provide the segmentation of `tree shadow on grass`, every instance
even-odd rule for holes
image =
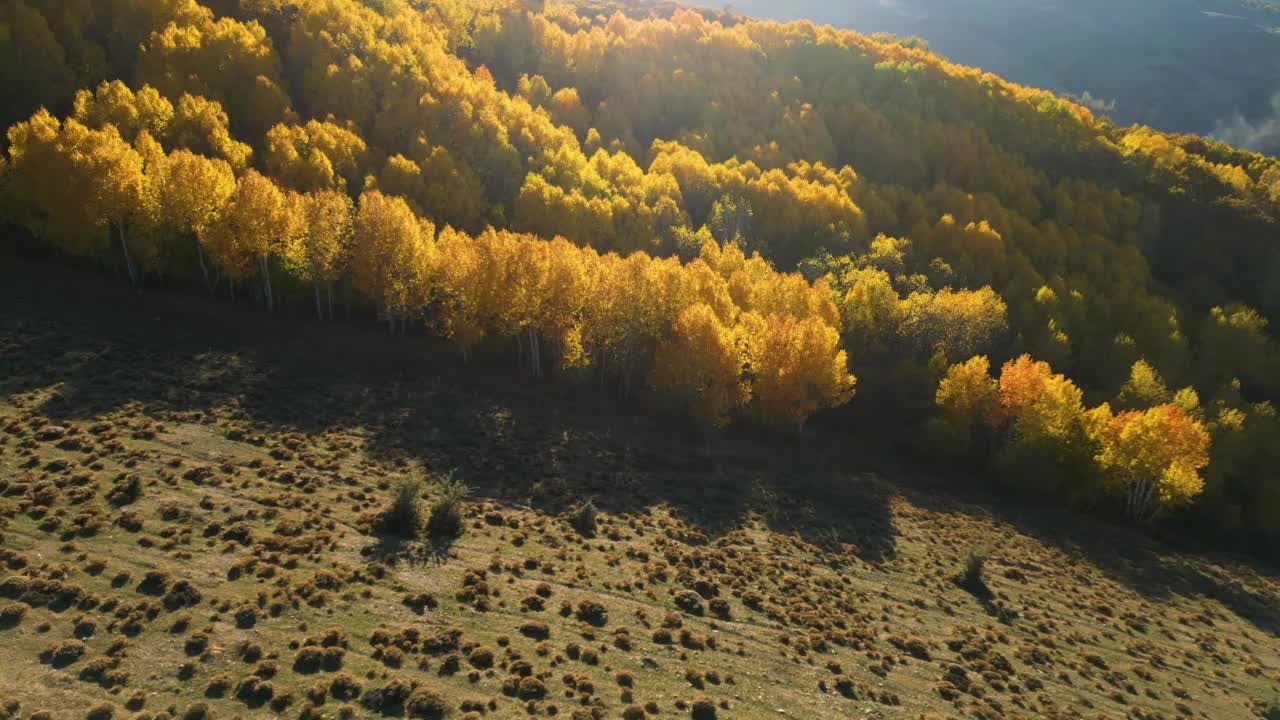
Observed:
[[[1177,548],[1148,534],[1107,519],[1034,499],[1001,497],[955,469],[932,468],[909,495],[912,503],[937,512],[955,511],[962,503],[993,522],[1059,550],[1068,558],[1077,559],[1096,569],[1102,576],[1129,589],[1148,601],[1163,602],[1177,597],[1211,599],[1261,631],[1280,636],[1280,574],[1254,559],[1220,552],[1199,553]],[[946,494],[922,490],[946,486]]]
[[[1224,553],[1197,553],[1181,552],[1145,534],[1074,513],[1037,508],[1031,511],[1015,512],[1004,517],[1017,528],[1086,561],[1107,577],[1131,589],[1148,600],[1163,601],[1175,597],[1212,599],[1259,630],[1280,637],[1280,575],[1251,559]]]
[[[140,295],[81,271],[17,259],[0,266],[0,393],[54,423],[84,420],[119,411],[127,417],[156,414],[196,423],[230,417],[263,433],[352,431],[366,438],[366,453],[388,466],[416,463],[441,473],[452,471],[476,496],[562,514],[585,498],[607,513],[642,512],[659,505],[706,535],[721,536],[751,519],[834,552],[876,563],[893,558],[897,536],[889,506],[894,495],[908,491],[912,503],[947,513],[957,510],[957,499],[971,499],[989,515],[1090,562],[1103,573],[1155,601],[1175,595],[1212,597],[1244,619],[1273,633],[1280,627],[1277,578],[1239,561],[1230,576],[1214,566],[1233,558],[1182,556],[1147,536],[1073,513],[1009,502],[977,489],[953,471],[923,470],[895,452],[844,428],[816,429],[801,437],[743,429],[708,438],[634,405],[621,405],[559,382],[529,382],[511,371],[508,357],[459,366],[445,348],[421,338],[389,338],[367,328],[311,322],[285,312],[272,315],[206,298],[158,293]],[[404,554],[389,538],[377,538],[371,553]],[[446,548],[425,553],[431,560],[446,556]],[[1251,587],[1233,579],[1252,575]]]
[[[361,548],[361,554],[368,559],[392,566],[402,564],[412,567],[444,564],[449,558],[456,538],[440,537],[412,538],[392,533],[378,533],[373,536],[373,541]]]
[[[202,297],[149,293],[141,296],[84,272],[19,260],[0,268],[0,392],[56,425],[116,414],[122,422],[154,416],[192,423],[235,422],[258,434],[346,430],[364,437],[365,453],[387,466],[419,464],[435,472],[453,472],[479,496],[561,514],[586,497],[607,513],[641,512],[660,505],[701,532],[715,537],[760,517],[771,528],[877,562],[893,555],[895,540],[888,509],[891,485],[865,480],[848,448],[770,433],[733,431],[709,439],[635,405],[606,401],[594,390],[556,381],[533,383],[512,372],[510,358],[494,357],[461,368],[446,349],[422,338],[389,338],[367,328],[312,322],[283,312],[272,315]]]

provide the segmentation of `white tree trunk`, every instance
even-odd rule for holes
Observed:
[[[1158,483],[1157,479],[1143,478],[1130,481],[1126,495],[1126,514],[1132,519],[1144,522],[1151,520],[1156,514],[1155,495],[1158,489]]]
[[[125,229],[123,221],[116,223],[126,267],[132,287],[137,288],[137,282],[136,271],[129,251]]]
[[[208,267],[205,258],[198,236],[195,236],[195,244],[198,260],[206,287],[212,295],[214,288],[210,283]],[[234,299],[234,289],[233,291],[233,301]]]
[[[269,267],[269,258],[263,255],[260,259],[260,266],[263,277],[265,297],[268,312],[274,312],[274,300]]]
[[[530,369],[532,376],[536,378],[541,376],[540,353],[540,349],[536,332],[531,325],[527,330],[529,343],[530,363]]]

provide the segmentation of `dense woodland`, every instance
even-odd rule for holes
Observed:
[[[916,44],[797,22],[782,24],[675,6],[400,0],[5,0],[0,3],[0,120],[10,126],[0,168],[7,243],[32,237],[62,255],[94,261],[138,286],[184,287],[265,309],[305,308],[322,320],[375,317],[394,333],[425,333],[447,339],[465,360],[477,352],[510,356],[513,371],[654,401],[710,430],[739,421],[794,433],[824,410],[838,429],[870,417],[929,455],[953,458],[1012,491],[1169,529],[1199,528],[1229,546],[1280,556],[1280,420],[1280,359],[1267,319],[1280,311],[1280,162],[1205,139],[1116,125],[1067,100],[939,59]]]

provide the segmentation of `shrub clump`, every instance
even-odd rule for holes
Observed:
[[[111,503],[119,507],[134,503],[142,494],[142,486],[139,478],[134,474],[127,477],[114,480],[112,488],[106,493],[106,499]]]
[[[438,606],[438,602],[432,594],[424,592],[423,593],[411,594],[405,596],[402,601],[404,605],[412,609],[419,614],[425,613],[425,611],[434,609]]]
[[[534,677],[530,676],[521,678],[518,685],[518,693],[521,698],[528,700],[541,698],[546,695],[546,687],[541,681]]]
[[[41,655],[44,661],[56,668],[63,668],[79,660],[86,651],[86,646],[78,640],[65,640],[52,645]]]
[[[195,656],[203,654],[208,646],[209,639],[207,635],[201,634],[190,636],[184,643],[184,651],[189,656]]]
[[[256,607],[246,604],[236,609],[234,616],[237,627],[243,629],[253,628],[256,624],[258,619],[258,611]]]
[[[258,707],[270,701],[275,695],[275,686],[270,682],[262,679],[255,675],[250,675],[239,683],[236,689],[236,697],[242,702],[251,707]]]
[[[362,685],[356,677],[348,673],[339,673],[333,677],[329,687],[329,693],[335,699],[341,701],[348,701],[356,699],[360,694],[362,690]]]
[[[491,668],[494,663],[495,655],[493,649],[483,645],[475,648],[469,653],[468,660],[472,666],[481,669]]]
[[[433,537],[442,538],[460,537],[464,529],[463,502],[470,489],[464,483],[451,479],[445,479],[439,486],[440,496],[432,506],[426,525],[428,534]]]
[[[366,709],[384,714],[397,714],[401,713],[412,691],[412,687],[400,679],[393,679],[385,686],[371,690],[365,693],[361,701]]]
[[[422,509],[423,481],[419,476],[412,475],[400,479],[394,486],[391,504],[381,516],[379,524],[383,531],[405,537],[417,537],[423,525]]]
[[[603,604],[592,600],[584,600],[578,603],[576,610],[576,615],[579,620],[596,626],[604,625],[607,621],[607,610]]]
[[[427,688],[418,688],[411,693],[404,707],[406,715],[413,718],[424,718],[428,720],[439,720],[445,718],[449,713],[449,707],[441,694]]]
[[[0,628],[6,628],[13,627],[19,624],[31,607],[22,602],[9,603],[0,608]]]
[[[695,720],[715,720],[717,716],[717,709],[714,701],[707,697],[700,697],[693,700],[691,708],[691,717]]]
[[[673,600],[676,606],[686,613],[700,616],[704,614],[703,604],[701,596],[695,592],[688,590],[681,590],[675,594]]]
[[[985,566],[989,556],[989,551],[984,546],[977,546],[969,549],[965,557],[965,563],[957,582],[961,587],[977,595],[984,596],[990,593],[985,581]]]
[[[110,688],[127,683],[129,676],[128,672],[117,667],[118,659],[113,657],[99,656],[82,664],[79,677],[82,681],[97,683],[106,688]]]
[[[521,634],[534,639],[547,639],[550,635],[550,629],[547,623],[539,621],[530,621],[521,625],[519,629]]]
[[[709,610],[715,615],[723,619],[727,619],[731,617],[731,606],[724,598],[715,598],[709,601]]]
[[[224,696],[233,684],[233,680],[230,674],[225,673],[221,673],[210,678],[205,692],[206,696],[212,698],[220,698]]]
[[[293,666],[294,671],[304,674],[308,674],[317,672],[323,667],[324,659],[324,653],[323,649],[313,646],[300,648],[295,658]]]
[[[596,530],[598,511],[593,501],[587,500],[573,507],[569,517],[569,521],[573,528],[586,537],[594,537]]]

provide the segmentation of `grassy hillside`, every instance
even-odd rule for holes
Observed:
[[[731,433],[710,443],[592,399],[558,398],[555,386],[528,386],[482,368],[438,367],[422,344],[236,310],[199,299],[134,295],[90,276],[8,260],[0,271],[0,555],[6,567],[0,585],[0,712],[10,717],[520,717],[842,718],[847,717],[1255,717],[1280,693],[1280,578],[1227,558],[1180,555],[1138,534],[1048,509],[1015,507],[969,493],[843,438],[811,432],[797,441]],[[376,530],[399,480],[428,477],[427,510],[438,494],[434,481],[449,474],[469,486],[463,535],[450,542],[420,543]],[[986,552],[981,582],[957,582],[970,558]],[[575,509],[587,498],[600,510],[593,529]]]
[[[695,717],[1275,717],[1280,693],[1280,580],[1234,557],[1185,554],[1197,541],[1280,559],[1280,347],[1268,319],[1280,315],[1280,161],[1199,137],[1117,125],[1080,104],[929,53],[914,43],[800,22],[782,24],[665,2],[471,0],[10,0],[0,4],[0,115],[8,127],[0,169],[0,710],[15,717]]]

